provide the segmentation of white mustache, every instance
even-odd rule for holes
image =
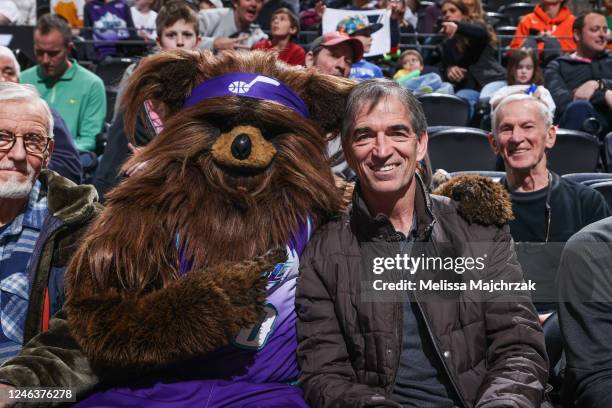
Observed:
[[[18,171],[24,173],[29,176],[34,173],[34,170],[30,164],[28,162],[26,169],[21,169],[18,167],[12,162],[7,160],[8,161],[2,160],[4,161],[0,161],[0,170],[11,170]]]

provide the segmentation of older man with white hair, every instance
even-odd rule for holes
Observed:
[[[546,151],[554,147],[556,140],[556,128],[553,124],[554,108],[538,97],[524,93],[508,95],[497,103],[492,115],[492,133],[488,138],[493,151],[502,156],[507,174],[501,181],[510,194],[514,218],[510,223],[511,234],[515,242],[521,243],[516,249],[526,278],[536,282],[536,290],[534,294],[534,304],[543,324],[550,366],[552,370],[561,357],[562,347],[557,315],[557,273],[560,254],[565,242],[574,234],[589,224],[612,215],[603,195],[589,187],[562,178],[548,169]],[[551,372],[550,382],[557,386],[555,373]],[[553,243],[543,246],[536,243],[543,243]]]
[[[9,82],[0,82],[0,309],[1,313],[0,338],[0,362],[18,353],[24,343],[40,331],[47,329],[49,318],[63,306],[63,273],[71,251],[78,243],[81,232],[98,211],[97,196],[92,186],[78,186],[54,172],[46,169],[54,148],[53,117],[49,108],[33,87]]]
[[[65,122],[57,111],[50,109],[54,120],[54,153],[49,164],[49,168],[77,183],[81,183],[83,171],[78,151]],[[8,47],[0,46],[0,82],[11,82],[18,83],[20,75],[20,66],[13,52]]]

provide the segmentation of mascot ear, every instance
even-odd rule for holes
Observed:
[[[332,132],[339,131],[341,124],[348,95],[357,83],[357,82],[343,78],[319,73],[313,68],[304,72],[305,77],[303,86],[300,90],[300,94],[308,106],[311,115],[311,119],[319,124],[327,132]]]
[[[202,59],[213,58],[211,51],[198,52],[183,50],[174,50],[172,51],[162,52],[142,60],[140,64],[130,78],[121,103],[124,114],[124,122],[127,133],[131,138],[134,133],[137,114],[144,114],[142,107],[145,101],[152,100],[155,106],[160,108],[160,115],[164,121],[170,116],[178,112],[194,86],[203,81]]]

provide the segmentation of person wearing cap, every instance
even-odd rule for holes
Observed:
[[[329,32],[319,37],[312,42],[310,48],[305,57],[305,63],[306,67],[316,67],[320,72],[332,75],[348,78],[350,73],[351,66],[354,62],[359,61],[363,58],[364,48],[362,42],[355,38],[351,37],[345,33],[335,32]]]
[[[366,18],[358,16],[348,16],[338,23],[336,28],[338,32],[345,33],[351,37],[359,40],[363,44],[364,54],[369,53],[372,43],[372,34],[384,26],[381,23],[369,24]],[[382,70],[376,65],[367,61],[363,58],[353,63],[350,70],[350,74],[349,78],[354,79],[362,80],[374,78],[383,78]]]

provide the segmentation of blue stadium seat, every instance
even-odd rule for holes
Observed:
[[[495,169],[496,157],[490,148],[486,132],[480,129],[465,127],[454,127],[445,130],[441,130],[429,136],[428,150],[433,170],[443,169],[448,172],[469,171],[492,171]]]

